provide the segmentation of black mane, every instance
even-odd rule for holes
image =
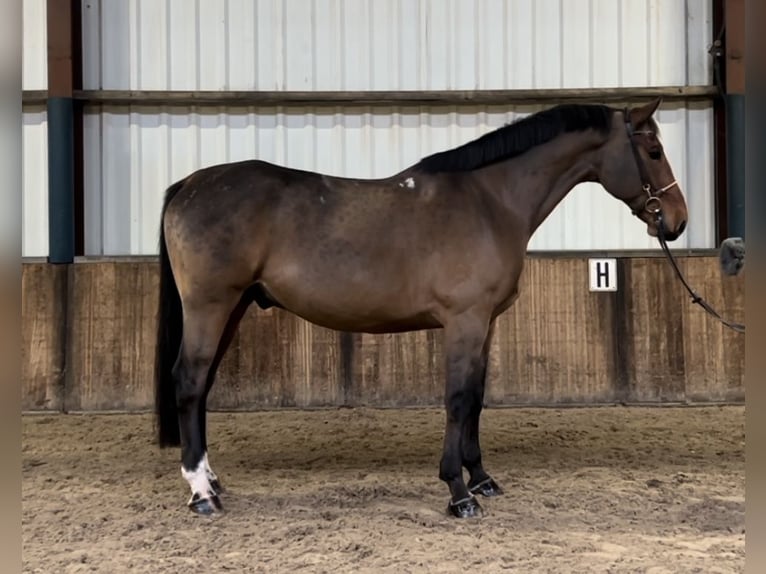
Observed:
[[[531,115],[506,125],[458,147],[433,154],[420,160],[416,167],[427,173],[469,171],[519,155],[534,147],[549,141],[562,133],[585,130],[591,128],[605,133],[610,128],[613,109],[607,106],[591,104],[562,104]]]

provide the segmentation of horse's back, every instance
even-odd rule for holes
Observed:
[[[209,167],[189,176],[170,207],[167,224],[175,228],[177,258],[193,262],[185,267],[197,270],[203,283],[225,283],[241,289],[258,282],[274,302],[313,322],[335,328],[380,331],[432,327],[434,298],[474,297],[484,286],[464,279],[477,269],[487,285],[499,285],[505,241],[493,234],[487,205],[473,201],[472,184],[464,184],[459,173],[439,178],[408,171],[383,180],[356,180],[293,169],[257,160]]]

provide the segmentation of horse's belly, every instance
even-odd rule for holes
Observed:
[[[396,313],[391,309],[370,306],[369,308],[365,307],[344,306],[336,301],[308,300],[301,301],[284,305],[285,309],[310,322],[320,326],[340,331],[374,333],[393,333],[435,328],[440,326],[431,314],[426,312]]]
[[[442,327],[434,318],[429,315],[393,318],[352,316],[328,315],[318,312],[309,311],[307,312],[295,312],[296,315],[316,325],[340,331],[376,334],[409,332]]]
[[[306,276],[289,279],[283,276],[270,281],[266,276],[261,280],[273,300],[287,310],[315,324],[332,329],[353,332],[386,333],[428,329],[440,326],[428,309],[423,296],[415,297],[401,283],[395,284],[378,281],[356,281],[340,272],[331,277],[325,276],[312,278]]]

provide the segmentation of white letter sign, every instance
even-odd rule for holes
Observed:
[[[589,263],[590,291],[617,291],[617,286],[616,259],[589,259]]]

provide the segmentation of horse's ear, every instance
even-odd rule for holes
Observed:
[[[658,97],[652,101],[642,106],[634,108],[630,111],[631,122],[634,126],[638,126],[646,122],[655,112],[661,103],[662,101],[662,97]]]

